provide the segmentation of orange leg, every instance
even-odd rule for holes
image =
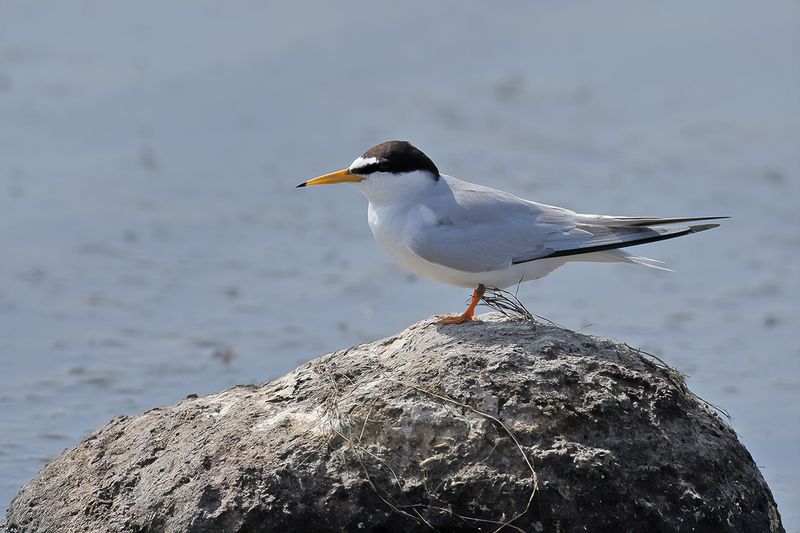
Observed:
[[[474,311],[481,298],[483,297],[485,290],[485,286],[481,284],[474,290],[471,302],[468,308],[463,314],[459,315],[441,317],[438,322],[441,324],[460,324],[464,322],[472,320],[474,317]]]

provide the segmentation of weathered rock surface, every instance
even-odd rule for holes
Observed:
[[[337,352],[312,361],[280,379],[262,386],[243,386],[130,417],[118,417],[44,468],[15,498],[6,516],[9,531],[190,531],[194,532],[479,530],[534,531],[783,531],[775,502],[756,465],[731,428],[685,388],[679,378],[627,346],[557,328],[509,320],[492,313],[481,321],[458,326],[440,326],[426,320],[391,338]]]

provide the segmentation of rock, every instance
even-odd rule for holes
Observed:
[[[685,387],[680,375],[628,346],[566,330],[487,314],[479,322],[443,327],[428,319],[393,337],[319,357],[272,383],[239,387],[128,417],[118,417],[46,466],[14,499],[7,513],[8,531],[198,532],[483,530],[538,531],[783,531],[774,498],[750,455],[727,424]]]

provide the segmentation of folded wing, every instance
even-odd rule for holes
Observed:
[[[473,184],[445,176],[449,189],[448,193],[428,200],[420,209],[426,210],[426,216],[418,217],[419,222],[407,232],[406,246],[415,254],[430,262],[465,272],[480,272],[506,269],[515,264],[547,258],[571,256],[593,253],[673,238],[717,227],[718,224],[689,225],[685,223],[727,217],[684,217],[678,218],[622,217],[578,214],[569,210],[528,201],[503,192]]]

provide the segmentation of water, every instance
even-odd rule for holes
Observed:
[[[364,199],[349,186],[294,190],[296,182],[345,166],[367,147],[390,138],[410,139],[432,157],[442,171],[578,211],[636,215],[733,215],[720,230],[642,248],[640,253],[669,262],[674,274],[623,265],[569,264],[544,280],[521,287],[520,297],[535,311],[567,326],[653,350],[691,376],[692,390],[731,412],[734,426],[770,483],[789,531],[800,531],[800,71],[799,15],[797,2],[576,3],[518,2],[489,13],[484,5],[449,2],[382,5],[347,2],[270,6],[257,2],[142,2],[126,5],[88,1],[67,3],[4,2],[0,10],[0,496],[2,506],[49,460],[115,415],[128,414],[240,383],[267,381],[322,353],[387,335],[431,314],[460,311],[469,294],[403,273],[371,240]]]

